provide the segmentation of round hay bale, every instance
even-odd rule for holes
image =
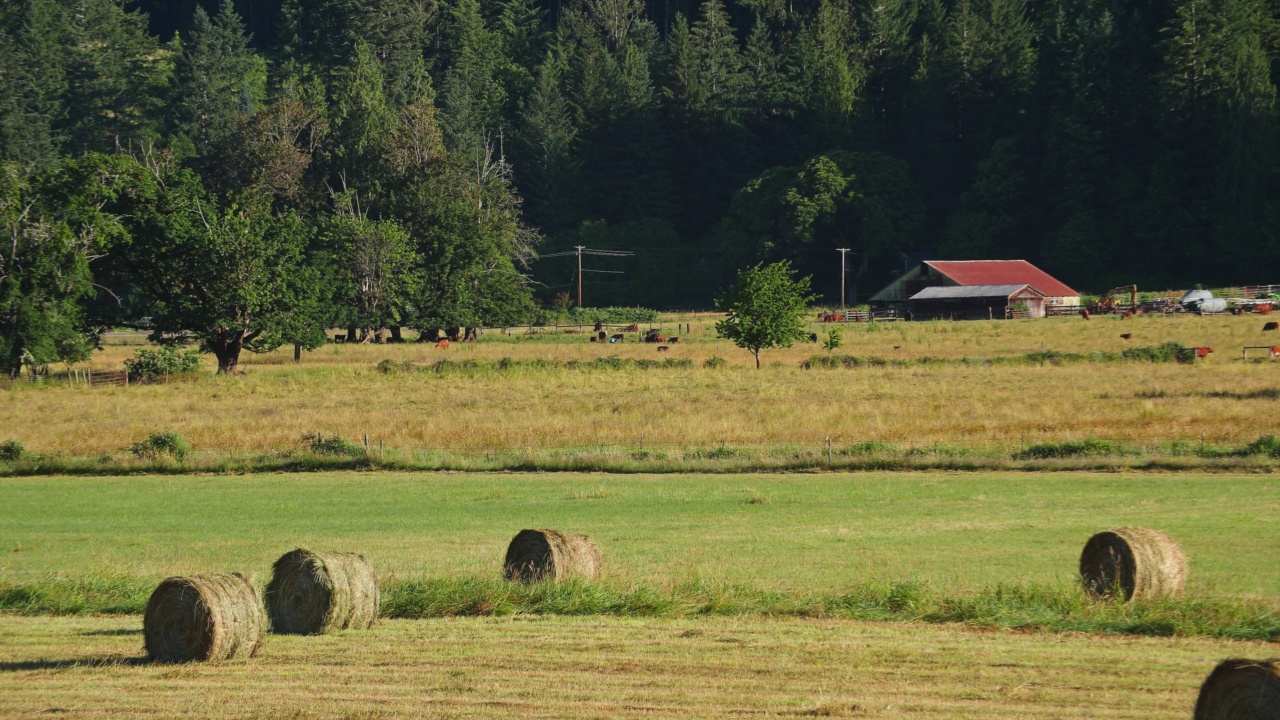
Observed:
[[[376,621],[379,608],[379,591],[373,567],[360,555],[353,553],[321,553],[297,548],[283,555],[274,563],[272,579],[266,589],[265,600],[273,631],[286,634],[321,634],[340,629],[368,629]]]
[[[505,579],[526,582],[546,580],[558,581],[574,578],[592,581],[598,577],[601,566],[600,552],[590,538],[584,535],[565,533],[553,530],[524,529],[516,535],[509,545],[504,564]]]
[[[1080,573],[1086,592],[1097,597],[1119,597],[1124,600],[1146,599],[1179,594],[1184,587],[1187,571],[1186,560],[1178,544],[1162,532],[1144,528],[1126,527],[1095,534],[1086,544],[1080,558]]]
[[[1242,659],[1229,659],[1220,663],[1206,679],[1202,685],[1195,707],[1194,720],[1274,720],[1280,717],[1280,659],[1257,661]]]
[[[144,616],[144,647],[151,658],[165,662],[215,661],[256,655],[266,628],[264,608],[256,590],[244,575],[235,573],[171,577],[162,581],[149,599]]]

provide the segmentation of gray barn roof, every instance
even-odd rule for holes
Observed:
[[[1007,284],[1003,285],[938,286],[925,288],[910,298],[910,300],[926,300],[976,298],[1007,298],[1026,288],[1039,295],[1043,294],[1026,284]]]

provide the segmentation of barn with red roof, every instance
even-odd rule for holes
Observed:
[[[1080,305],[1080,293],[1025,260],[981,260],[951,261],[929,260],[922,263],[906,273],[871,298],[870,303],[904,308],[919,304],[934,310],[946,303],[954,303],[958,309],[973,304],[981,295],[985,307],[1001,294],[1008,300],[1014,293],[1009,289],[1027,287],[1043,298],[1043,307]],[[1013,297],[1009,302],[1020,307],[1028,304],[1026,298]],[[1044,311],[1035,311],[1032,316],[1044,316]],[[1031,303],[1030,307],[1039,308],[1039,303]],[[983,292],[995,289],[1000,293]]]

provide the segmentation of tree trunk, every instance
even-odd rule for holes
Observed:
[[[390,336],[389,343],[403,343],[402,329],[399,325],[389,327]]]
[[[237,333],[232,338],[220,340],[210,348],[218,361],[218,374],[237,375],[239,358],[243,345],[243,333]]]
[[[348,326],[347,331],[347,343],[354,343],[358,341],[357,332],[357,328],[354,326]]]
[[[294,342],[294,362],[297,363],[301,361],[302,344]]]
[[[759,350],[753,351],[755,359],[756,368],[758,371],[761,367]]]

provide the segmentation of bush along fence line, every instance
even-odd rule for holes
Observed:
[[[293,447],[270,452],[245,452],[194,448],[178,433],[158,432],[117,452],[90,456],[45,455],[31,451],[15,440],[0,443],[0,476],[98,475],[332,471],[339,470],[439,471],[491,472],[504,471],[543,472],[680,473],[827,472],[915,470],[992,471],[1145,470],[1176,470],[1270,472],[1280,469],[1280,438],[1266,434],[1244,444],[1216,444],[1179,439],[1153,445],[1137,446],[1100,438],[983,447],[937,444],[908,446],[878,441],[847,442],[825,438],[814,443],[696,446],[670,443],[616,444],[570,447],[419,449],[393,447],[365,432],[357,441],[338,434],[308,433]]]

